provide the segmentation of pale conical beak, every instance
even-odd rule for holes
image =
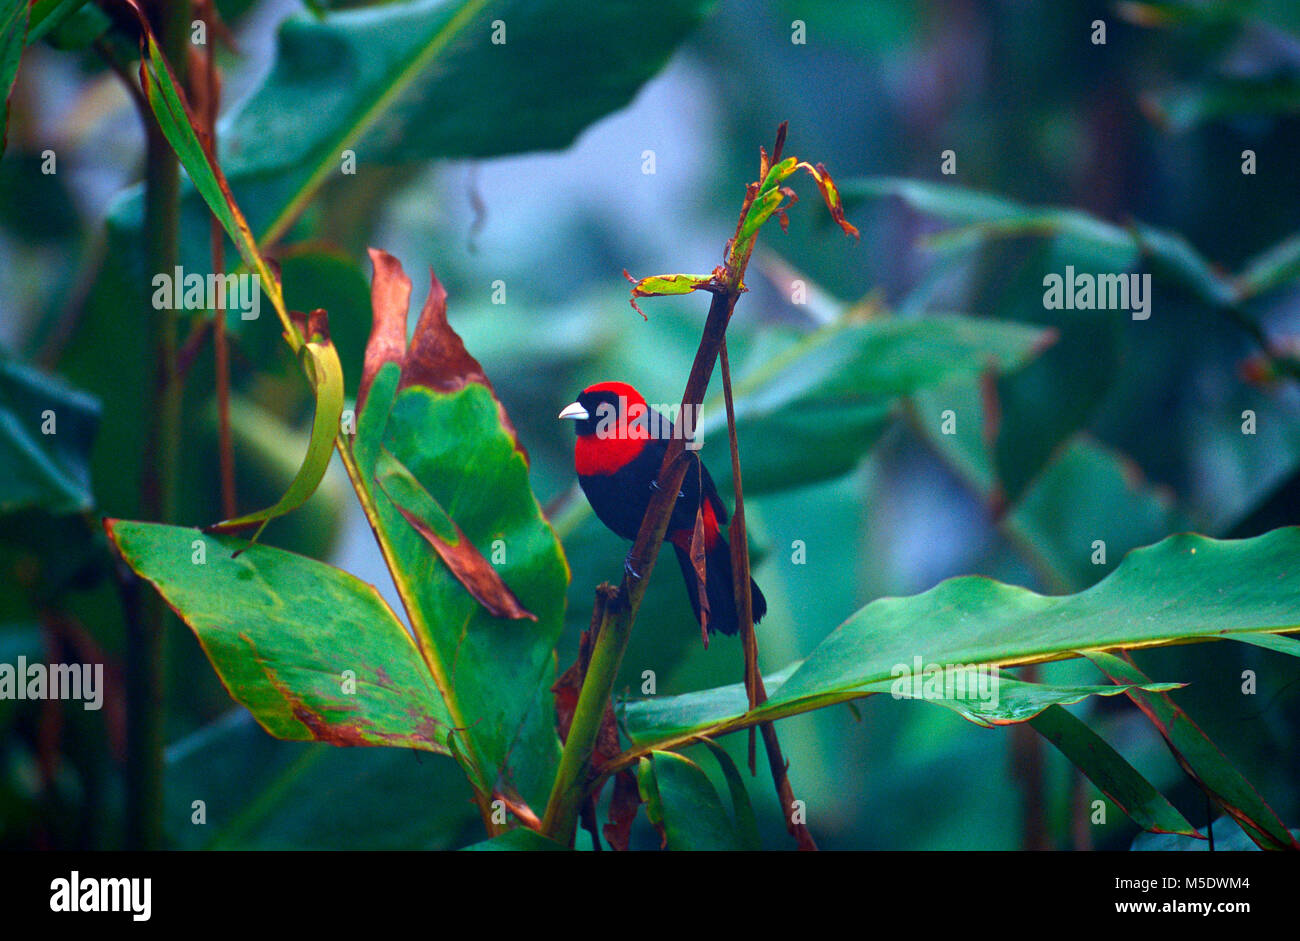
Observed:
[[[586,420],[589,418],[589,414],[585,408],[577,401],[566,406],[557,416],[560,419]]]

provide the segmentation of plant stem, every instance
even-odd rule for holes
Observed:
[[[728,354],[724,337],[720,352],[720,362],[727,416],[733,476],[734,508],[730,529],[733,581],[744,651],[744,678],[749,710],[753,710],[768,699],[758,662],[758,644],[753,622],[750,559],[748,547],[743,491]],[[796,803],[789,780],[787,763],[782,754],[774,722],[762,722],[760,728],[771,771],[788,831],[802,850],[816,850],[817,846],[805,823],[794,821],[793,811]],[[749,758],[751,773],[756,773],[755,763],[754,730],[750,727]]]
[[[233,446],[230,418],[230,373],[225,308],[213,311],[214,366],[216,377],[220,476],[222,512],[226,519],[234,518],[238,513]],[[216,14],[213,0],[200,0],[200,12],[206,28],[207,45],[204,63],[203,83],[205,88],[203,122],[207,137],[204,142],[209,162],[218,166],[216,123],[220,105],[220,90],[216,64]],[[210,243],[212,272],[218,275],[224,274],[224,233],[219,219],[213,213],[210,223]]]
[[[162,847],[162,798],[167,610],[161,596],[151,591],[128,619],[126,677],[128,710],[126,780],[126,846],[132,849],[157,849]],[[177,366],[177,314],[169,309],[153,309],[149,320],[154,352],[151,414],[154,421],[149,431],[142,482],[142,510],[145,518],[165,522],[175,519],[179,471],[182,393]],[[178,260],[179,192],[179,162],[152,115],[145,115],[146,161],[145,188],[146,272],[171,274]],[[189,21],[189,2],[176,2],[160,7],[159,44],[182,82],[187,62]]]

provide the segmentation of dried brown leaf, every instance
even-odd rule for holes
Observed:
[[[392,362],[402,365],[406,354],[407,318],[412,285],[397,259],[382,250],[370,248],[369,253],[374,269],[371,288],[372,328],[365,352],[363,370],[358,393],[356,411],[360,413],[373,380],[384,364]]]

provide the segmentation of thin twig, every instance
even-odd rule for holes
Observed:
[[[744,681],[750,711],[765,703],[768,696],[758,663],[758,645],[753,623],[750,558],[748,548],[743,491],[728,354],[724,337],[720,352],[720,363],[727,417],[734,487],[734,509],[730,529],[733,582],[744,652]],[[805,823],[796,822],[793,811],[797,805],[788,776],[788,765],[782,754],[773,722],[765,722],[759,726],[788,831],[802,850],[816,850],[817,846]],[[749,761],[751,774],[756,773],[755,735],[752,726],[749,733]],[[774,158],[779,161],[780,143],[779,139]]]
[[[225,519],[233,519],[238,513],[233,445],[230,416],[230,369],[224,305],[212,312],[218,420],[219,458],[222,510]],[[205,24],[207,44],[205,62],[204,128],[206,132],[205,149],[210,161],[215,167],[218,163],[216,125],[220,101],[220,91],[216,66],[216,17],[213,0],[200,0],[200,14]],[[214,212],[210,221],[211,265],[213,273],[219,275],[224,272],[224,231]]]

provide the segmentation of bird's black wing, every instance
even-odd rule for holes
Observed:
[[[687,452],[695,458],[694,465],[688,470],[682,489],[686,504],[691,508],[691,526],[694,522],[694,508],[699,506],[701,482],[704,497],[712,505],[715,517],[719,524],[725,524],[728,519],[728,512],[719,494],[715,484],[707,468],[699,458],[699,450]],[[657,416],[659,437],[666,440],[676,435],[676,426],[658,410],[653,410]],[[680,511],[675,508],[674,517],[678,516]],[[679,521],[674,520],[674,526]]]

